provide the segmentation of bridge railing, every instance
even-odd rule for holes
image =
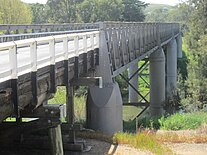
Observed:
[[[55,35],[59,34],[63,34],[73,33],[81,30],[82,31],[97,30],[99,26],[98,24],[94,23],[71,23],[69,24],[38,24],[26,25],[22,25],[8,24],[10,25],[4,24],[0,24],[0,43],[3,42],[13,41],[18,40],[32,38],[37,37],[41,37],[53,35],[56,33]]]
[[[180,29],[179,24],[175,23],[131,23],[109,22],[105,22],[103,28],[105,32],[106,39],[108,43],[108,50],[109,50],[112,62],[113,69],[112,69],[115,73],[115,71],[123,66],[127,66],[128,63],[138,58],[145,57],[149,52],[158,48],[158,47],[163,45],[169,42],[172,38],[177,36],[180,32]]]
[[[0,82],[2,82],[11,79],[17,79],[19,76],[29,72],[36,72],[38,69],[48,65],[54,65],[57,61],[67,60],[72,57],[75,57],[79,55],[95,49],[99,47],[99,31],[95,31],[91,32],[77,33],[70,34],[53,36],[47,37],[28,39],[22,40],[3,43],[0,43],[0,55],[1,59],[0,64],[1,68],[0,69]],[[47,50],[49,52],[44,56],[40,55]],[[26,60],[26,64],[21,62]]]

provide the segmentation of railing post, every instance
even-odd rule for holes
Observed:
[[[49,42],[49,46],[50,58],[50,79],[51,77],[50,81],[51,79],[50,93],[55,93],[56,91],[56,75],[55,60],[55,40],[52,36],[52,38]]]
[[[16,122],[19,123],[20,121],[19,105],[18,90],[18,72],[17,55],[17,46],[14,41],[13,44],[14,45],[9,48],[9,58],[11,73],[11,80],[12,96],[12,100],[14,107],[14,111],[16,118]]]
[[[83,71],[85,75],[87,74],[88,70],[88,63],[87,50],[87,35],[84,35],[83,38],[83,47],[84,51],[83,58]]]
[[[75,49],[75,55],[74,70],[74,79],[77,80],[78,80],[79,76],[79,37],[76,35],[74,39]]]
[[[34,43],[33,41],[30,45],[30,50],[31,66],[31,79],[32,91],[32,95],[33,99],[32,101],[33,105],[34,105],[38,104],[38,100],[37,95],[38,97],[38,93],[37,90],[38,92],[37,77],[37,43],[34,39]]]

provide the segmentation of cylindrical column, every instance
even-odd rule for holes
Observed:
[[[178,58],[182,58],[182,38],[181,34],[179,35],[178,35],[176,39],[177,45],[177,56]]]
[[[91,87],[88,94],[87,101],[87,127],[93,129],[97,131],[100,131],[106,134],[110,134],[111,135],[117,132],[121,132],[123,131],[122,112],[122,99],[118,84],[116,83],[115,83],[109,87],[100,88],[96,87]]]
[[[163,114],[163,105],[165,101],[165,57],[164,53],[162,49],[158,49],[158,50],[151,54],[149,58],[150,62],[150,113],[152,117],[157,117]]]
[[[129,99],[128,97],[129,102],[138,102],[138,95],[136,91],[130,86],[129,87]],[[128,78],[132,78],[130,77],[136,72],[138,68],[138,64],[136,63],[132,65],[131,65],[128,70]],[[133,78],[129,81],[134,87],[138,89],[138,72],[137,74],[133,76]]]
[[[167,46],[167,98],[172,98],[175,94],[176,85],[177,77],[177,44],[175,40],[176,39],[174,39],[170,41]]]

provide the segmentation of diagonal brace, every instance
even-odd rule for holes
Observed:
[[[140,93],[128,80],[121,74],[120,75],[128,84],[129,85],[134,89],[134,92],[135,90],[137,94],[141,96],[141,97],[146,103],[150,103],[144,98],[145,97],[141,94]]]

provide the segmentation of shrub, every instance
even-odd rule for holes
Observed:
[[[166,118],[163,117],[159,119],[160,128],[166,130],[182,130],[191,129],[195,129],[202,125],[203,123],[207,123],[207,113],[201,112],[197,112],[195,113],[189,113],[183,114],[177,113]]]

